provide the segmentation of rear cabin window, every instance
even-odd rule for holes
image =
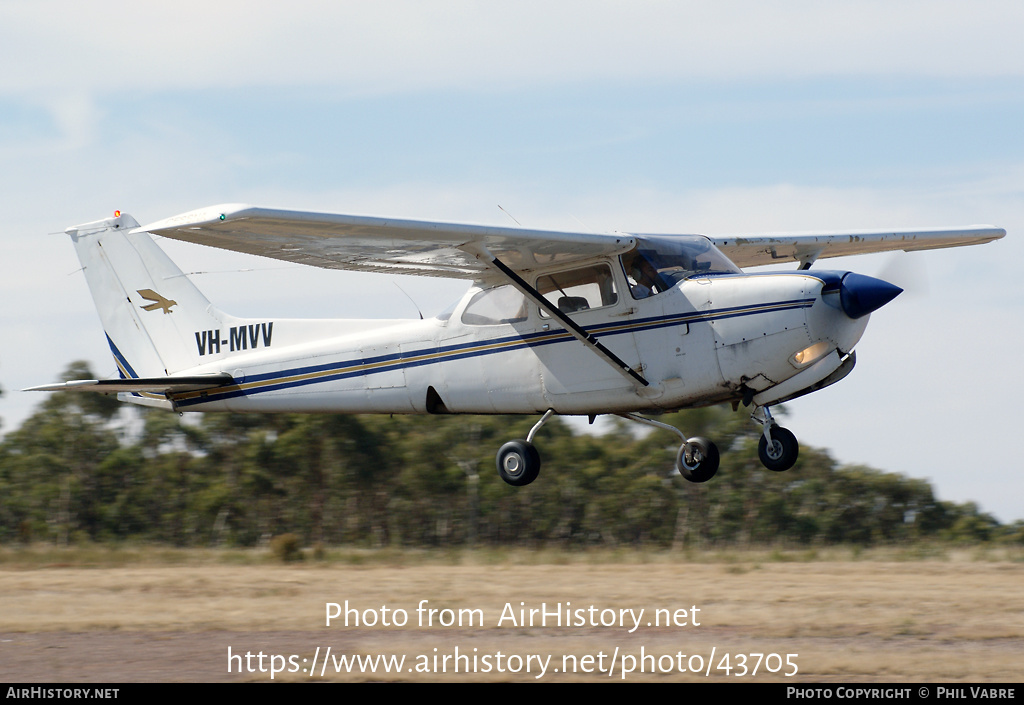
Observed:
[[[600,308],[613,305],[619,300],[611,270],[607,265],[595,265],[589,267],[546,275],[538,278],[536,288],[551,304],[562,312],[569,314],[579,311]],[[542,310],[541,315],[548,318],[548,314]]]
[[[526,320],[527,316],[527,310],[525,297],[511,285],[503,285],[480,291],[473,296],[462,313],[461,320],[466,325],[494,325],[518,322]]]

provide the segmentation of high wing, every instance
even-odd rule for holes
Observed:
[[[1004,237],[1005,230],[987,224],[963,227],[923,230],[843,231],[812,233],[716,237],[708,238],[738,266],[742,268],[793,261],[799,261],[802,269],[807,269],[816,259],[899,250],[906,251],[936,249],[981,244]]]
[[[235,204],[208,207],[163,220],[137,229],[179,240],[325,268],[476,279],[491,269],[489,260],[478,257],[481,252],[489,253],[517,272],[553,264],[566,264],[626,252],[636,244],[633,236],[551,231],[272,209]]]
[[[239,204],[227,204],[200,209],[150,224],[137,229],[179,240],[324,268],[475,279],[491,268],[489,254],[514,271],[522,272],[548,265],[568,264],[629,251],[636,243],[634,235],[581,233],[272,209]],[[740,268],[796,261],[805,269],[818,259],[896,250],[911,251],[980,244],[1004,237],[1005,230],[987,225],[921,230],[847,231],[708,237]]]

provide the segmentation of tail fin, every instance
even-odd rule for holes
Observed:
[[[233,323],[234,319],[218,311],[156,244],[148,233],[129,233],[139,225],[130,215],[121,214],[116,217],[68,228],[67,232],[72,238],[112,352],[122,377],[127,378],[166,376],[195,367],[203,362],[208,332],[211,347],[215,331],[219,351],[220,331]]]

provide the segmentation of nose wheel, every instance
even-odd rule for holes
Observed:
[[[799,444],[793,433],[775,423],[770,411],[767,407],[763,407],[759,410],[764,418],[758,418],[757,410],[752,418],[763,425],[763,433],[758,442],[758,455],[763,466],[772,471],[777,472],[786,471],[793,467],[798,457],[799,451]]]

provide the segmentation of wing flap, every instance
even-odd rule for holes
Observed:
[[[636,243],[632,236],[565,232],[272,209],[236,204],[228,204],[201,209],[153,223],[137,229],[174,239],[324,268],[475,279],[489,268],[476,254],[482,246],[516,271],[525,271],[551,265],[567,264],[625,252]]]
[[[781,263],[789,261],[812,262],[816,259],[899,250],[908,251],[935,249],[982,244],[1005,237],[1005,229],[987,225],[921,230],[855,231],[789,234],[769,234],[753,236],[711,237],[711,241],[741,268]]]

